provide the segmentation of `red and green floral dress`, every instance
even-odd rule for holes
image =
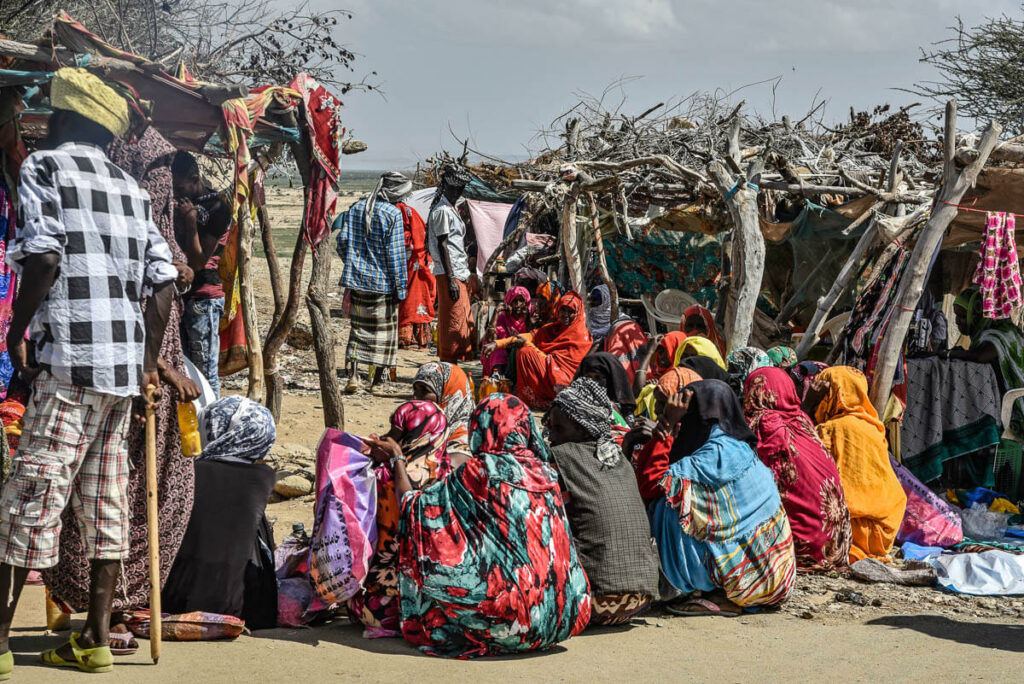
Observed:
[[[549,455],[532,415],[524,404],[514,396],[495,393],[478,406],[470,419],[470,444],[474,457],[446,478],[422,490],[410,492],[403,497],[400,525],[400,561],[401,627],[405,638],[428,654],[445,657],[468,658],[544,649],[583,631],[589,621],[591,610],[588,581],[572,542],[555,471],[547,463]]]

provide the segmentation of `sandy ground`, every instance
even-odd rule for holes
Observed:
[[[363,640],[360,629],[340,620],[316,628],[261,631],[228,643],[165,643],[159,666],[150,665],[146,640],[137,655],[119,659],[114,673],[101,679],[110,682],[266,682],[308,677],[346,681],[576,681],[669,680],[762,681],[805,680],[1019,680],[1024,644],[1024,601],[1017,599],[972,599],[929,589],[868,585],[835,577],[800,577],[793,597],[781,610],[736,618],[682,618],[656,612],[627,626],[594,630],[541,654],[454,663],[424,656],[399,639]],[[271,463],[282,469],[312,468],[314,448],[323,429],[315,363],[311,352],[284,346],[281,356],[287,390]],[[16,656],[15,682],[83,681],[80,672],[49,670],[35,664],[38,651],[58,645],[60,637],[45,634],[42,589],[28,586],[18,611],[12,643]],[[393,395],[373,396],[363,393],[346,398],[347,429],[358,435],[385,429],[390,412],[409,396],[409,384],[418,366],[431,358],[427,353],[402,353]],[[300,521],[310,530],[314,507],[310,496],[281,501],[276,495],[267,508],[279,541]],[[300,212],[296,192],[270,190],[268,199],[278,233],[297,223]],[[258,308],[269,319],[272,303],[265,263],[257,260]],[[339,367],[347,334],[347,321],[334,319]],[[237,375],[226,383],[229,392],[243,389],[245,378]],[[863,606],[839,598],[857,592]],[[299,311],[299,322],[309,324],[304,305]],[[340,309],[341,294],[337,287],[331,292]],[[335,282],[340,275],[340,260],[331,273]],[[291,245],[278,244],[279,251],[290,252]]]

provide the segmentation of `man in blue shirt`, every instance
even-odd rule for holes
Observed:
[[[396,365],[398,341],[398,302],[406,297],[408,275],[402,214],[394,205],[412,192],[411,182],[399,172],[389,172],[382,175],[372,193],[366,198],[360,200],[336,219],[334,226],[338,231],[336,250],[345,263],[341,284],[350,291],[350,329],[345,360],[349,371],[348,393],[355,393],[360,387],[359,364],[366,364],[372,371],[371,390],[382,382],[386,370]]]

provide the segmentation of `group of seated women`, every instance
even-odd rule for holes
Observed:
[[[906,497],[890,466],[884,430],[868,398],[866,376],[853,368],[799,365],[789,348],[741,349],[727,355],[707,332],[713,321],[694,311],[693,327],[654,341],[633,378],[621,357],[596,350],[572,363],[572,376],[564,364],[588,339],[580,298],[571,292],[558,300],[559,321],[486,350],[511,352],[503,363],[516,365],[517,389],[529,377],[528,401],[506,393],[491,393],[472,408],[472,383],[461,369],[448,363],[427,363],[415,376],[412,399],[395,410],[388,433],[363,440],[379,471],[378,547],[369,574],[348,608],[368,636],[402,636],[429,654],[462,658],[543,649],[595,625],[622,624],[660,600],[668,612],[734,616],[746,609],[778,605],[791,594],[797,572],[837,570],[860,558],[887,558],[904,514]],[[529,407],[544,403],[543,435]]]

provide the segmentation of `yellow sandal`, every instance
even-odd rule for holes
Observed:
[[[9,650],[8,651],[0,655],[0,681],[5,681],[10,679],[13,671],[14,660],[13,659],[13,652]]]
[[[69,640],[75,659],[71,661],[61,658],[57,653],[57,649],[50,649],[40,653],[40,660],[45,665],[59,667],[75,667],[83,672],[92,673],[103,673],[113,671],[113,657],[110,651],[109,645],[105,645],[87,649],[83,649],[78,646],[77,640],[82,634],[73,632]]]

